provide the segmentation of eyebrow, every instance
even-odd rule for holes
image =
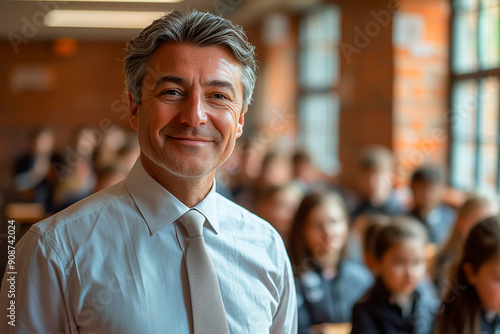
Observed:
[[[226,88],[230,89],[233,96],[236,96],[236,92],[234,87],[232,83],[228,81],[222,80],[212,80],[206,83],[207,86],[214,86],[219,87]]]
[[[181,85],[186,85],[186,79],[185,79],[181,77],[169,76],[165,76],[156,81],[154,88],[155,89],[160,85],[165,82],[170,82],[175,83]]]
[[[155,83],[154,88],[155,89],[160,85],[165,82],[169,82],[181,85],[186,85],[187,83],[186,79],[181,77],[171,76],[168,75],[161,78]],[[210,80],[204,85],[208,86],[212,86],[226,88],[230,89],[232,94],[236,97],[236,91],[232,83],[228,81],[222,80]]]

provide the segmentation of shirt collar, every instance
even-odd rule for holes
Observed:
[[[126,187],[149,228],[151,235],[153,235],[164,227],[174,222],[190,209],[162,186],[152,177],[150,176],[144,168],[139,157],[125,180]],[[208,225],[215,234],[218,234],[219,224],[216,203],[216,186],[214,181],[213,185],[208,195],[199,203],[193,208],[202,213],[208,221]]]

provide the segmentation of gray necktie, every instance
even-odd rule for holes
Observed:
[[[179,219],[186,229],[190,238],[186,253],[186,264],[190,289],[193,318],[193,326],[195,334],[229,334],[228,326],[218,280],[214,265],[207,251],[203,236],[203,225],[205,221],[205,217],[198,211],[191,209]]]

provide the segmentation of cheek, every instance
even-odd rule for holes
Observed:
[[[236,115],[234,112],[224,111],[216,112],[211,114],[209,118],[211,122],[215,128],[223,137],[226,140],[235,136],[237,128],[237,124],[238,124]]]
[[[401,266],[396,265],[392,264],[387,264],[382,268],[382,272],[385,277],[385,280],[388,281],[396,283],[404,278],[405,274],[404,268]]]
[[[311,251],[314,252],[314,248],[318,245],[320,238],[318,235],[317,231],[316,233],[312,228],[306,228],[304,231],[305,240],[307,248]]]
[[[348,233],[347,223],[339,223],[338,226],[335,227],[334,232],[338,237],[343,239],[347,239]]]
[[[171,122],[175,114],[175,113],[170,111],[169,107],[158,101],[154,101],[149,106],[145,106],[140,110],[139,119],[139,124],[146,125],[142,127],[150,130],[156,130],[153,132],[157,132],[163,128],[163,127]]]
[[[425,275],[427,270],[425,261],[423,259],[421,263],[422,264],[417,265],[415,269],[415,275],[417,278],[419,280],[423,278],[424,278]]]
[[[491,304],[491,306],[495,306],[500,309],[500,282],[493,280],[495,281],[488,280],[490,281],[486,281],[478,282],[476,289],[481,299],[487,304]]]

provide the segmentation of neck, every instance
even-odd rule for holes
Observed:
[[[202,201],[209,193],[212,187],[215,174],[215,170],[206,175],[199,177],[184,177],[175,175],[156,164],[142,154],[141,155],[141,161],[147,173],[157,181],[161,185],[185,205],[190,208],[193,207]]]
[[[316,260],[322,270],[332,270],[336,271],[337,268],[340,260],[340,252],[330,252],[318,257],[317,258]]]

